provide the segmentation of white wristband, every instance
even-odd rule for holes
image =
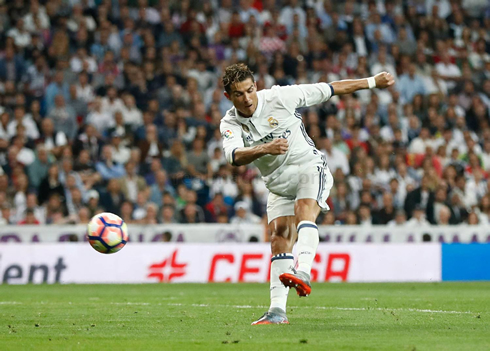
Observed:
[[[367,80],[369,89],[372,89],[376,87],[376,86],[375,78],[374,77],[371,77],[367,78]]]

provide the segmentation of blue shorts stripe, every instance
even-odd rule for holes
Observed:
[[[319,186],[319,190],[317,198],[318,203],[319,202],[321,202],[323,193],[325,188],[326,182],[326,175],[325,170],[327,166],[327,164],[325,156],[322,154],[321,153],[321,157],[323,161],[323,167],[320,171],[320,175],[319,173],[320,179]]]
[[[319,201],[321,200],[321,196],[323,187],[323,168],[319,173],[319,187],[317,197],[317,201]]]

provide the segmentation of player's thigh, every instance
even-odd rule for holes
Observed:
[[[306,167],[300,176],[295,206],[295,210],[296,222],[298,223],[303,220],[315,221],[320,211],[325,211],[329,210],[327,202],[333,183],[333,177],[330,171],[326,165],[316,165]]]
[[[267,204],[267,210],[268,224],[272,223],[275,219],[281,217],[294,216],[295,214],[294,210],[295,202],[293,199],[288,198],[274,194],[274,193],[270,192],[268,197]]]
[[[283,237],[289,240],[295,240],[296,231],[295,229],[294,210],[295,202],[293,199],[280,196],[270,192],[268,197],[267,206],[267,212],[269,228],[272,237],[276,236]]]

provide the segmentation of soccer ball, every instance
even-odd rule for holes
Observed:
[[[89,221],[87,234],[90,245],[97,251],[105,254],[116,253],[124,247],[128,240],[128,236],[126,223],[118,216],[112,213],[105,212],[96,215]]]

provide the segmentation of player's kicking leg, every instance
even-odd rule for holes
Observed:
[[[296,201],[295,208],[298,238],[297,247],[297,270],[293,272],[286,272],[280,275],[280,280],[286,287],[295,288],[299,296],[308,296],[311,292],[310,276],[312,263],[315,257],[319,241],[318,227],[315,223],[321,209],[316,200],[310,199],[301,199]]]
[[[270,276],[270,292],[271,302],[269,310],[260,318],[251,325],[272,324],[289,324],[286,314],[286,304],[289,291],[289,287],[284,286],[281,282],[279,278],[282,273],[294,273],[294,258],[292,254],[292,249],[296,239],[296,225],[294,216],[283,216],[275,219],[268,225],[271,232],[271,248],[272,254]]]
[[[328,210],[328,206],[326,202],[333,184],[333,178],[327,166],[323,163],[305,167],[301,176],[303,181],[299,182],[298,187],[297,198],[294,209],[298,235],[297,250],[297,268],[295,272],[285,272],[280,277],[281,282],[288,287],[295,288],[299,296],[308,296],[311,292],[310,277],[312,264],[316,255],[316,251],[319,243],[319,237],[318,228],[315,222],[321,210]]]

